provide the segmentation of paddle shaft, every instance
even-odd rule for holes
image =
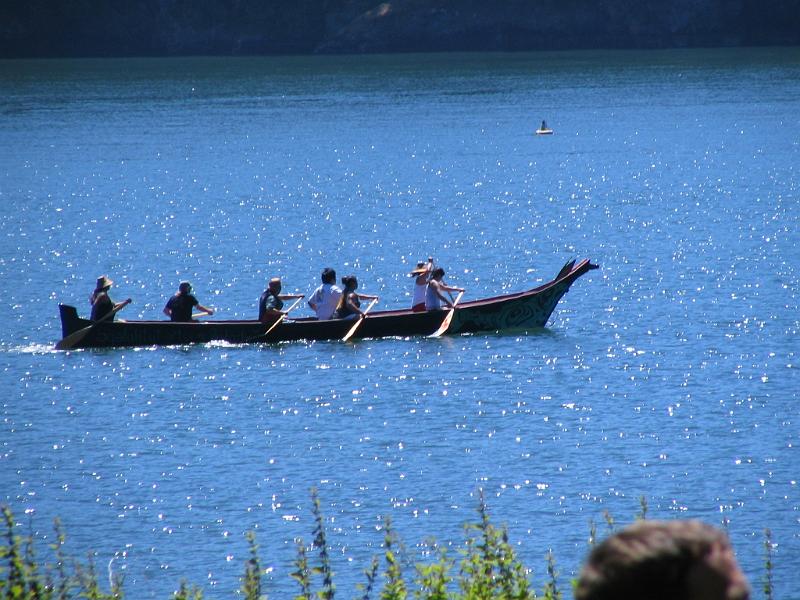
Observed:
[[[371,309],[377,302],[379,298],[375,297],[372,301],[367,308],[352,327],[342,339],[342,341],[348,341],[353,336],[360,326],[366,317],[367,314]]]
[[[303,294],[297,294],[293,295],[285,295],[284,298],[298,298],[285,313],[281,314],[278,319],[268,327],[264,333],[245,340],[246,344],[257,341],[264,341],[267,335],[273,331],[285,318],[287,314],[297,306],[297,304],[306,296]]]
[[[275,329],[285,318],[289,312],[291,312],[304,297],[304,293],[299,295],[287,296],[288,297],[295,297],[297,298],[293,304],[271,325],[263,335],[265,337]]]

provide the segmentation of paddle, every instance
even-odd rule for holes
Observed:
[[[379,299],[376,296],[363,313],[352,327],[342,339],[343,342],[348,341],[355,333],[366,317],[366,315]]]
[[[460,300],[464,293],[464,291],[460,291],[456,297],[452,305],[439,328],[433,333],[428,337],[438,337],[444,334],[448,329],[451,323],[455,310],[456,305]]]
[[[285,318],[288,313],[295,308],[300,301],[304,298],[304,294],[297,295],[285,295],[284,298],[297,298],[297,300],[282,314],[280,316],[264,333],[245,340],[246,344],[258,340],[262,340],[278,326]]]
[[[199,313],[194,313],[191,315],[192,319],[196,319],[197,318],[211,315],[213,313],[207,312],[197,312]]]
[[[55,347],[58,350],[67,350],[72,348],[78,344],[89,334],[91,330],[99,324],[113,317],[118,312],[132,302],[130,298],[120,304],[105,315],[90,325],[72,333],[58,342]]]
[[[286,296],[287,298],[292,297],[296,297],[297,299],[275,322],[271,325],[263,335],[264,338],[277,327],[284,319],[289,312],[291,312],[304,297],[304,293],[299,295]]]

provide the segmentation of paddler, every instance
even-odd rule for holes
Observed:
[[[449,308],[453,307],[452,301],[445,296],[443,292],[464,292],[464,289],[445,284],[442,280],[445,274],[444,268],[436,267],[431,273],[429,282],[426,289],[425,302],[425,306],[426,310],[436,310],[441,309],[442,302]]]
[[[163,311],[174,322],[192,322],[192,311],[195,306],[201,311],[209,315],[213,314],[213,309],[207,308],[201,305],[197,299],[192,293],[192,287],[189,281],[184,281],[179,284],[178,292],[169,299]]]
[[[259,301],[259,322],[272,324],[283,315],[286,314],[282,311],[284,304],[283,300],[279,295],[282,288],[281,278],[273,277],[268,283],[268,287],[261,295]]]
[[[360,308],[361,304],[360,300],[378,300],[377,296],[356,293],[359,284],[355,275],[344,276],[341,281],[344,287],[343,291],[336,309],[333,315],[334,319],[354,319],[360,316],[365,316],[365,312]]]
[[[425,296],[428,283],[430,278],[430,274],[433,269],[433,258],[429,257],[427,263],[422,261],[417,263],[416,268],[411,271],[410,276],[414,278],[414,285],[412,297],[412,306],[411,308],[413,312],[425,312]]]
[[[91,312],[91,320],[96,322],[109,313],[117,309],[121,308],[123,304],[132,302],[130,298],[125,302],[116,304],[111,300],[108,292],[113,283],[113,281],[105,275],[103,275],[97,278],[96,287],[89,300],[92,307]],[[113,320],[114,316],[109,319]]]
[[[342,291],[336,284],[336,273],[334,269],[330,268],[324,268],[321,275],[322,284],[313,293],[308,301],[308,305],[314,310],[319,320],[326,320],[331,319],[342,295]]]

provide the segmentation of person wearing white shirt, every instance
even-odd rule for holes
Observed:
[[[414,312],[424,312],[426,309],[426,292],[431,272],[433,268],[433,258],[430,257],[427,263],[423,262],[418,262],[416,268],[410,272],[410,276],[414,277],[414,285],[412,297],[412,305],[411,310]]]
[[[314,310],[319,320],[327,320],[331,319],[342,295],[342,290],[335,284],[336,280],[336,271],[330,268],[324,268],[321,275],[322,283],[313,293],[308,301],[308,305]]]

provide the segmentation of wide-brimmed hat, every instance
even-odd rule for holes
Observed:
[[[97,282],[96,289],[100,290],[104,289],[113,285],[113,281],[105,275],[103,275],[97,278]]]
[[[428,271],[428,263],[424,262],[425,261],[421,261],[417,263],[417,266],[408,274],[413,276],[422,274]]]

